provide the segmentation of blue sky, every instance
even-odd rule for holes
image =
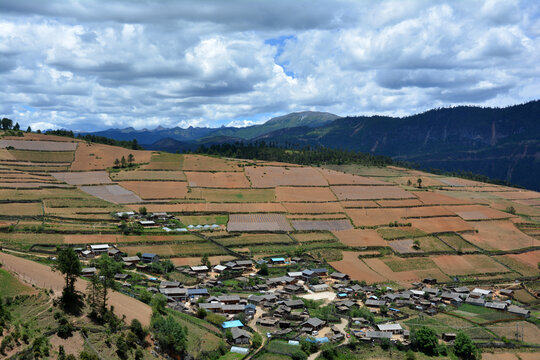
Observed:
[[[438,107],[468,104],[483,106],[505,106],[540,98],[540,5],[538,1],[500,0],[433,1],[429,0],[338,0],[208,1],[51,0],[47,1],[1,0],[0,8],[0,114],[35,129],[62,128],[85,131],[125,127],[146,128],[182,126],[246,126],[294,111],[313,110],[332,112],[338,115],[407,115]]]

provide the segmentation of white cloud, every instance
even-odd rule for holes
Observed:
[[[33,124],[88,130],[95,130],[110,127],[245,126],[265,120],[263,115],[305,110],[320,110],[346,115],[378,113],[404,115],[440,106],[471,104],[502,106],[538,98],[540,74],[540,7],[532,0],[449,1],[407,0],[370,1],[338,0],[314,4],[311,0],[259,2],[249,1],[206,2],[203,7],[198,1],[166,2],[136,2],[119,0],[88,2],[5,0],[0,3],[0,80],[1,112],[24,125]],[[22,106],[31,106],[35,111],[21,111]]]

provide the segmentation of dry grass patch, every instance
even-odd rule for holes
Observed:
[[[327,187],[276,187],[276,197],[278,201],[289,202],[322,202],[335,201],[337,200],[331,190]]]
[[[409,207],[422,206],[423,204],[420,200],[416,199],[406,199],[402,200],[377,200],[376,203],[377,204],[382,207]]]
[[[416,228],[412,227],[391,227],[387,228],[379,228],[375,231],[382,237],[387,240],[401,239],[408,238],[414,238],[421,237],[427,235],[426,233]]]
[[[497,261],[503,264],[509,268],[525,276],[534,276],[538,275],[538,269],[537,265],[531,264],[525,261],[518,255],[525,255],[523,254],[516,255],[511,254],[507,255],[499,256],[494,257]],[[537,251],[537,254],[533,254],[532,256],[536,263],[540,262],[540,252]]]
[[[218,172],[214,173],[210,172],[185,172],[190,187],[220,188],[249,188],[250,184],[245,175],[240,172]]]
[[[174,255],[181,256],[203,256],[204,254],[211,255],[220,255],[224,254],[224,250],[220,247],[210,242],[187,242],[187,243],[164,245],[127,246],[121,247],[120,250],[127,253],[131,256],[135,255],[139,252],[144,253],[154,253],[166,257],[170,257]]]
[[[342,260],[335,262],[330,263],[335,269],[341,272],[349,275],[352,280],[365,281],[370,284],[374,283],[383,282],[387,281],[388,279],[379,274],[374,271],[369,267],[360,259],[358,257],[362,252],[356,252],[342,251]]]
[[[133,154],[135,163],[142,163],[149,162],[151,157],[151,152],[140,150],[133,150],[109,145],[80,143],[75,153],[75,159],[71,166],[71,170],[76,171],[83,171],[102,170],[113,167],[115,159],[121,159],[123,155],[127,159],[129,154]]]
[[[114,172],[110,174],[112,179],[118,181],[186,181],[186,175],[181,171],[155,171],[149,170],[145,171],[141,170],[135,170],[133,171],[126,171]]]
[[[188,198],[199,199],[203,199],[209,202],[233,202],[237,203],[248,202],[270,202],[275,201],[275,193],[273,189],[220,189],[198,188],[192,188],[188,194]]]
[[[335,241],[337,240],[335,236],[330,232],[310,232],[306,233],[293,233],[292,236],[295,240],[302,243],[304,242],[308,242],[331,241]]]
[[[471,252],[476,251],[479,249],[465,240],[458,234],[442,234],[438,237],[442,239],[442,240],[456,251],[459,252]]]
[[[521,232],[511,221],[503,220],[495,220],[493,221],[477,222],[473,223],[473,227],[479,232],[472,234],[463,234],[464,238],[475,245],[487,250],[508,250],[524,248],[540,245],[540,241]]]
[[[339,213],[343,213],[344,211],[339,202],[327,202],[323,203],[283,203],[284,207],[288,213],[297,214],[324,214]]]
[[[0,148],[4,148],[11,147],[17,150],[24,150],[42,152],[70,152],[75,151],[77,147],[77,143],[67,142],[40,141],[12,140],[0,139]]]
[[[507,268],[493,260],[491,257],[484,255],[442,255],[433,257],[432,258],[435,263],[443,272],[449,275],[487,274],[490,273],[505,273],[510,271]]]
[[[92,172],[67,172],[51,173],[51,175],[59,181],[67,183],[71,185],[81,185],[100,184],[111,183],[108,173],[104,171],[96,171]]]
[[[74,151],[42,151],[20,150],[9,150],[14,158],[19,161],[24,161],[38,163],[71,163],[74,159]]]
[[[397,272],[392,270],[385,262],[390,260],[386,259],[384,260],[379,258],[367,258],[362,260],[372,269],[386,278],[390,279],[399,283],[403,285],[405,284],[409,284],[412,282],[421,280],[419,276],[415,273],[414,269],[409,270],[405,270]],[[403,260],[400,259],[396,261]]]
[[[408,219],[408,222],[411,222],[413,227],[415,227],[427,233],[459,232],[465,231],[469,231],[473,230],[472,226],[464,221],[460,218],[456,217],[435,217],[431,218],[420,218]]]
[[[492,192],[492,194],[502,198],[504,199],[513,200],[537,199],[539,199],[540,197],[540,193],[534,191],[524,190],[520,190],[518,191],[510,191]]]
[[[200,155],[188,154],[184,156],[183,170],[188,171],[223,171],[227,172],[234,171],[242,171],[242,167],[239,166],[239,162],[235,161],[228,160],[220,158]]]
[[[43,214],[42,207],[42,203],[4,203],[0,205],[0,215],[5,216],[39,216]]]
[[[245,168],[245,173],[249,178],[254,188],[273,188],[279,186],[327,186],[328,184],[324,177],[315,168],[307,167],[273,167],[269,166],[259,167],[254,167],[250,166]]]
[[[526,321],[519,321],[517,322],[507,322],[490,325],[487,326],[487,328],[496,334],[501,337],[505,337],[508,339],[515,339],[517,325],[519,324],[519,327],[523,329],[523,342],[528,343],[538,344],[540,337],[540,328],[534,324]],[[540,355],[538,352],[536,355]]]
[[[389,167],[391,166],[385,167],[366,166],[358,165],[325,165],[324,168],[356,175],[365,176],[381,177],[400,176],[404,175],[404,169],[400,169]]]
[[[226,203],[221,204],[215,203],[182,203],[180,204],[146,204],[145,206],[149,212],[160,212],[183,213],[203,213],[207,214],[226,213],[274,213],[278,212],[285,213],[286,209],[279,203],[238,203],[240,204]],[[140,205],[127,205],[131,209],[137,211]]]
[[[363,176],[359,176],[327,169],[320,169],[320,171],[324,177],[330,185],[388,185],[388,183],[375,179]]]
[[[333,233],[338,239],[342,243],[347,246],[354,247],[383,247],[388,245],[384,240],[375,230],[369,229],[349,229],[351,230],[334,231]]]
[[[401,199],[414,198],[414,195],[397,186],[331,186],[332,190],[340,200],[366,200],[389,199]]]
[[[188,189],[186,182],[158,181],[153,182],[151,181],[126,181],[118,183],[123,187],[139,195],[143,199],[173,199],[184,198],[187,194]]]
[[[479,205],[463,205],[461,206],[448,206],[447,208],[465,220],[482,220],[505,219],[515,217],[514,215],[496,210],[485,206]]]
[[[380,206],[377,202],[369,200],[364,201],[360,200],[344,200],[346,201],[341,201],[342,206],[345,208],[377,208]]]
[[[428,191],[416,191],[413,193],[424,205],[452,205],[467,204],[471,203],[468,200],[460,199],[445,195],[438,192]]]

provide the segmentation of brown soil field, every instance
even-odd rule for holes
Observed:
[[[266,167],[250,167],[245,167],[245,173],[249,178],[254,188],[273,188],[277,186],[327,186],[328,184],[322,175],[317,169],[308,167],[293,167],[295,168],[265,166]]]
[[[540,254],[536,254],[536,256],[532,256],[535,261],[534,265],[529,263],[529,261],[526,262],[522,260],[514,254],[509,254],[505,255],[492,257],[502,263],[509,268],[517,272],[523,276],[534,276],[538,275],[538,268],[536,264],[540,261]],[[524,260],[530,260],[529,258]]]
[[[413,245],[413,240],[409,239],[404,239],[402,240],[393,240],[388,242],[389,246],[396,252],[401,254],[410,253],[421,253],[424,251],[414,248]]]
[[[484,183],[479,182],[471,180],[458,178],[441,178],[440,181],[446,185],[454,187],[469,187],[482,186],[486,186],[486,184]]]
[[[492,194],[505,199],[514,200],[535,199],[536,199],[540,198],[540,193],[533,191],[524,190],[522,191],[518,191],[496,192],[492,192]]]
[[[13,140],[0,139],[0,148],[12,147],[18,150],[48,151],[75,151],[77,147],[77,143],[67,142],[40,141]]]
[[[466,200],[456,198],[444,195],[438,192],[426,191],[415,191],[413,194],[423,203],[426,205],[448,205],[469,204],[470,202]]]
[[[299,242],[309,242],[324,241],[328,240],[335,241],[336,237],[330,232],[313,232],[311,233],[293,233],[292,236],[295,239]]]
[[[508,353],[499,352],[493,353],[483,352],[482,355],[481,359],[484,360],[521,360],[513,353]],[[515,328],[514,327],[514,332],[515,332]],[[514,338],[515,336],[515,334],[514,333]],[[521,359],[524,360],[526,359]]]
[[[49,167],[52,169],[55,166],[65,166],[62,164],[68,163],[67,167],[74,159],[74,151],[44,151],[22,150],[10,150],[11,153],[19,163],[11,163],[10,167],[18,166],[22,168],[30,169],[34,166]]]
[[[179,235],[159,235],[137,236],[130,236],[111,234],[68,234],[63,236],[63,242],[67,244],[83,244],[106,243],[113,244],[138,242],[142,243],[149,242],[173,241],[188,242],[199,242],[203,240],[191,234]]]
[[[328,202],[324,203],[282,203],[287,212],[294,214],[318,214],[339,213],[343,213],[344,211],[339,202]]]
[[[184,155],[183,170],[188,171],[222,171],[226,172],[235,171],[242,171],[242,167],[238,166],[239,162],[237,161],[233,161],[207,156],[187,154]]]
[[[342,243],[347,246],[356,247],[374,247],[387,246],[386,242],[375,230],[369,229],[349,229],[351,230],[334,231],[333,233],[338,239]]]
[[[7,216],[38,216],[42,215],[42,203],[4,203],[0,205],[0,215]]]
[[[47,289],[52,289],[60,293],[65,283],[62,274],[57,271],[53,272],[48,266],[0,252],[0,261],[9,269],[23,275],[28,280],[40,287]],[[137,319],[145,326],[149,326],[152,312],[151,307],[133,298],[115,291],[108,292],[108,304],[114,306],[115,312],[119,317],[125,316],[126,323],[130,323],[133,319]],[[75,284],[76,290],[86,293],[86,281],[78,280]]]
[[[143,199],[174,199],[185,198],[188,190],[186,182],[156,181],[155,182],[149,181],[124,181],[119,183],[119,185],[137,194]]]
[[[230,214],[229,221],[227,227],[227,231],[292,231],[293,229],[283,214]]]
[[[320,202],[337,201],[336,197],[328,187],[275,187],[277,201],[290,202]]]
[[[250,213],[277,213],[275,212],[285,213],[286,209],[279,203],[250,203],[228,204],[206,203],[184,203],[182,204],[147,204],[145,206],[149,212],[168,212],[177,213],[181,212],[188,213]],[[140,205],[127,205],[131,209],[137,212]]]
[[[505,220],[494,220],[492,221],[472,222],[474,229],[478,230],[478,233],[462,235],[465,239],[482,248],[488,250],[508,250],[517,249],[540,245],[540,241],[521,232],[511,221]]]
[[[391,181],[397,184],[403,185],[407,185],[409,181],[413,187],[418,185],[418,181],[419,177],[422,181],[421,183],[423,187],[444,186],[445,184],[437,179],[427,176],[402,176],[404,177],[399,177],[391,179]]]
[[[236,203],[249,202],[271,202],[275,201],[275,193],[274,189],[222,189],[200,188],[191,188],[186,198],[195,199],[202,199],[208,202],[232,202]]]
[[[379,204],[377,202],[368,200],[364,201],[360,200],[344,200],[346,201],[341,201],[342,206],[345,208],[378,208]]]
[[[362,260],[374,271],[387,278],[397,282],[403,285],[413,282],[422,280],[414,271],[410,270],[395,272],[382,260],[379,258],[367,258]]]
[[[92,172],[66,172],[50,173],[53,177],[62,182],[65,182],[71,185],[79,185],[102,184],[111,183],[108,173],[105,171],[96,171]]]
[[[15,158],[11,153],[9,150],[5,149],[0,149],[0,160],[15,160]]]
[[[343,259],[339,261],[330,263],[332,267],[341,272],[348,274],[352,280],[365,281],[370,284],[380,282],[384,282],[388,280],[371,269],[361,260],[357,257],[362,253],[360,252],[356,252],[342,251]]]
[[[500,273],[509,272],[509,270],[486,255],[443,255],[437,256],[431,258],[442,271],[447,274],[452,275],[485,274],[483,273]]]
[[[81,190],[91,195],[109,202],[120,204],[133,203],[137,203],[142,202],[141,198],[132,192],[118,185],[101,185],[97,186],[81,186]]]
[[[250,184],[244,173],[238,172],[219,172],[215,173],[207,172],[185,172],[188,182],[190,187],[221,188],[249,188]]]
[[[332,190],[340,200],[365,200],[388,199],[401,199],[414,198],[414,195],[397,186],[331,186]]]
[[[411,222],[413,227],[417,228],[427,233],[455,232],[468,231],[473,230],[472,226],[464,221],[458,217],[436,217],[432,218],[420,218],[408,219],[408,222]]]
[[[532,199],[518,200],[514,201],[516,202],[523,205],[536,206],[540,206],[540,198],[538,199]]]
[[[388,185],[388,183],[381,181],[377,179],[345,173],[327,169],[321,169],[319,170],[327,181],[329,185]]]
[[[149,170],[145,171],[139,170],[133,171],[126,171],[114,172],[110,175],[113,180],[120,181],[186,181],[186,175],[181,171],[155,171]]]
[[[84,143],[79,145],[75,153],[75,159],[71,166],[71,170],[76,171],[81,171],[102,170],[113,167],[115,159],[119,159],[123,156],[127,159],[129,154],[133,154],[136,163],[141,163],[150,162],[152,152],[140,150],[134,150],[118,147],[100,144],[90,144]]]
[[[65,137],[61,136],[32,133],[23,133],[24,137],[23,138],[24,140],[33,141],[42,141],[65,142],[70,142],[79,143],[84,141],[74,138]],[[21,138],[17,136],[7,136],[3,139],[10,140],[20,140]]]
[[[517,354],[521,359],[522,360],[536,360],[540,358],[540,352],[518,352]],[[538,340],[536,340],[536,343],[538,343]]]
[[[187,257],[185,258],[170,258],[170,261],[176,266],[194,266],[201,265],[201,257]],[[235,257],[231,256],[209,256],[208,259],[211,264],[214,265],[220,264],[220,263],[236,259]]]
[[[453,212],[442,206],[425,206],[423,207],[401,208],[400,210],[404,212],[403,218],[407,219],[408,218],[424,218],[446,216],[452,216],[456,215]]]
[[[416,199],[407,199],[403,200],[377,200],[376,203],[377,204],[382,207],[409,207],[420,206],[424,205],[420,200]]]
[[[527,253],[515,254],[511,254],[505,255],[505,256],[516,260],[534,268],[538,269],[538,264],[540,261],[540,250],[534,250],[536,251],[525,252]]]
[[[351,218],[356,227],[363,226],[369,226],[384,225],[394,221],[403,222],[402,217],[405,213],[402,209],[386,208],[383,209],[379,208],[374,209],[346,209],[347,215]]]
[[[505,219],[515,217],[514,215],[496,210],[485,206],[479,205],[464,205],[460,206],[449,206],[446,208],[453,212],[465,220],[472,220]]]
[[[290,221],[295,229],[301,231],[335,231],[352,229],[353,227],[348,219],[341,220],[296,220]]]
[[[161,256],[174,256],[172,255],[180,256],[180,255],[188,257],[203,256],[203,254],[214,255],[221,255],[225,252],[222,248],[210,242],[189,242],[185,243],[179,243],[168,245],[150,245],[126,246],[119,248],[122,251],[127,253],[131,256],[136,255],[137,252],[146,253],[155,253]]]
[[[501,337],[505,337],[509,339],[515,339],[516,327],[517,323],[521,327],[523,327],[523,341],[526,343],[531,343],[538,344],[540,337],[540,330],[535,324],[525,321],[519,321],[517,322],[507,322],[495,324],[487,326],[488,329],[492,331],[496,334]]]
[[[307,220],[316,219],[345,219],[348,217],[344,214],[302,214],[298,215],[287,215],[286,217],[289,219],[303,219]]]

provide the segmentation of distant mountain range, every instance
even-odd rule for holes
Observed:
[[[435,168],[450,171],[468,171],[511,182],[531,189],[540,190],[540,100],[504,108],[484,108],[469,106],[435,109],[423,113],[405,117],[369,116],[339,117],[333,114],[320,112],[304,112],[294,113],[271,119],[264,124],[241,128],[224,127],[220,128],[158,128],[154,130],[114,129],[93,133],[119,140],[130,140],[135,139],[147,149],[160,150],[176,152],[200,146],[240,141],[255,141],[262,140],[290,146],[320,146],[373,153],[420,164],[424,168]]]

